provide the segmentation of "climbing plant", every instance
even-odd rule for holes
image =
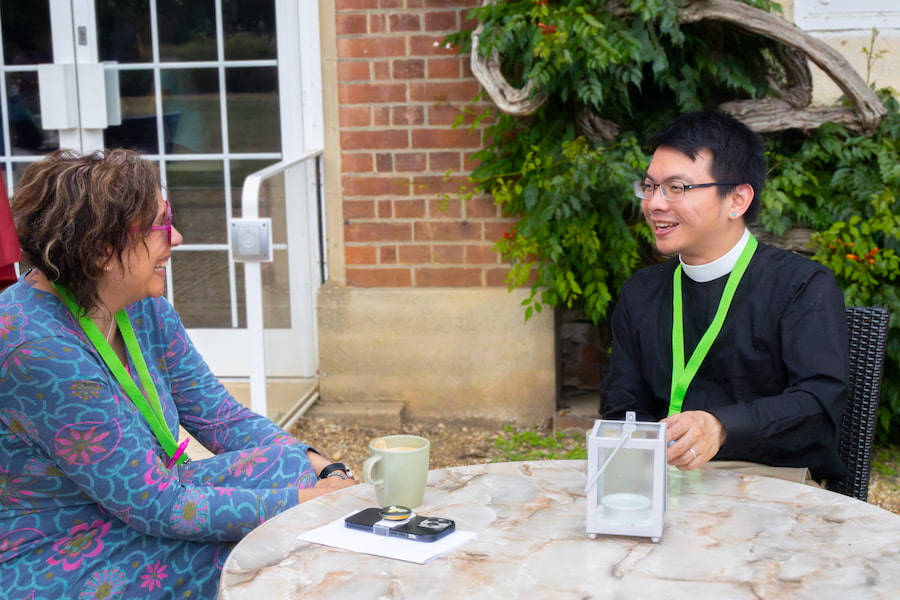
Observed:
[[[642,176],[650,158],[642,144],[648,135],[683,112],[718,107],[728,101],[762,99],[778,95],[788,77],[778,42],[717,21],[680,22],[679,11],[688,3],[669,0],[506,0],[474,7],[468,16],[479,25],[477,54],[499,62],[505,80],[543,101],[529,116],[500,114],[491,120],[471,175],[472,190],[492,195],[505,214],[518,220],[495,245],[510,264],[509,286],[530,286],[531,296],[524,301],[526,318],[545,307],[577,307],[597,324],[606,318],[619,288],[636,269],[657,259],[630,182]],[[764,134],[770,166],[770,178],[762,197],[761,226],[777,236],[800,224],[814,229],[811,253],[835,272],[849,304],[889,306],[898,322],[900,303],[893,284],[898,274],[900,191],[900,113],[890,90],[879,91],[887,114],[873,135],[847,124],[831,123],[809,130],[794,129]],[[900,432],[900,328],[891,329],[880,433]],[[472,50],[472,31],[460,31],[447,39],[465,53]],[[781,6],[769,0],[743,0],[746,4],[765,11],[779,11]],[[868,57],[881,56],[870,46]]]

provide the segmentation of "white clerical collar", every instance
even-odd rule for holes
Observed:
[[[731,272],[733,269],[741,253],[748,242],[750,235],[749,229],[745,228],[744,232],[742,236],[735,246],[724,255],[714,261],[701,265],[689,265],[684,263],[679,256],[684,273],[691,279],[696,282],[702,283],[711,281],[719,278]]]

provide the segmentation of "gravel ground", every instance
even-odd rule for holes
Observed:
[[[297,420],[290,432],[299,439],[315,447],[333,460],[344,462],[361,480],[362,466],[369,455],[368,443],[374,438],[386,435],[407,434],[422,436],[430,440],[430,465],[432,469],[490,462],[494,459],[493,442],[504,434],[498,431],[475,427],[447,426],[441,423],[431,424],[404,424],[401,430],[366,427],[352,425],[340,426],[318,418],[303,417]]]
[[[495,448],[495,441],[508,442],[513,434],[500,429],[444,423],[405,424],[400,431],[358,426],[341,426],[316,418],[303,417],[299,419],[290,431],[301,440],[314,446],[333,460],[340,460],[349,466],[360,480],[363,464],[368,456],[368,442],[372,439],[383,435],[406,434],[419,435],[431,440],[430,465],[432,469],[507,460],[504,451]],[[868,502],[900,515],[900,476],[885,474],[877,471],[900,473],[900,459],[897,464],[889,464],[889,469],[880,469],[872,473]],[[560,453],[576,445],[577,435],[561,439],[562,448],[555,450]],[[882,460],[896,459],[900,452],[884,452],[878,453]],[[544,431],[536,430],[542,435],[549,436],[551,432],[548,426]]]

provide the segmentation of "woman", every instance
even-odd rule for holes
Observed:
[[[27,167],[13,200],[13,212],[26,261],[34,267],[0,295],[0,579],[8,598],[215,598],[221,566],[234,542],[267,519],[297,503],[355,483],[346,473],[272,423],[239,405],[218,382],[189,341],[178,315],[164,297],[167,264],[173,247],[181,244],[182,236],[172,225],[170,206],[163,198],[157,168],[132,151],[119,150],[79,157],[63,150]],[[179,423],[217,456],[187,463],[176,441]]]

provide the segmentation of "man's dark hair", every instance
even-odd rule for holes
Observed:
[[[684,154],[694,160],[701,149],[707,149],[712,153],[711,174],[715,181],[745,183],[752,185],[754,197],[744,216],[747,223],[754,223],[759,213],[761,204],[760,195],[764,186],[767,170],[763,144],[759,136],[743,123],[728,114],[716,111],[690,113],[683,115],[654,135],[648,142],[654,152],[659,146],[666,146]],[[732,190],[734,186],[718,186],[718,192],[722,197]]]

